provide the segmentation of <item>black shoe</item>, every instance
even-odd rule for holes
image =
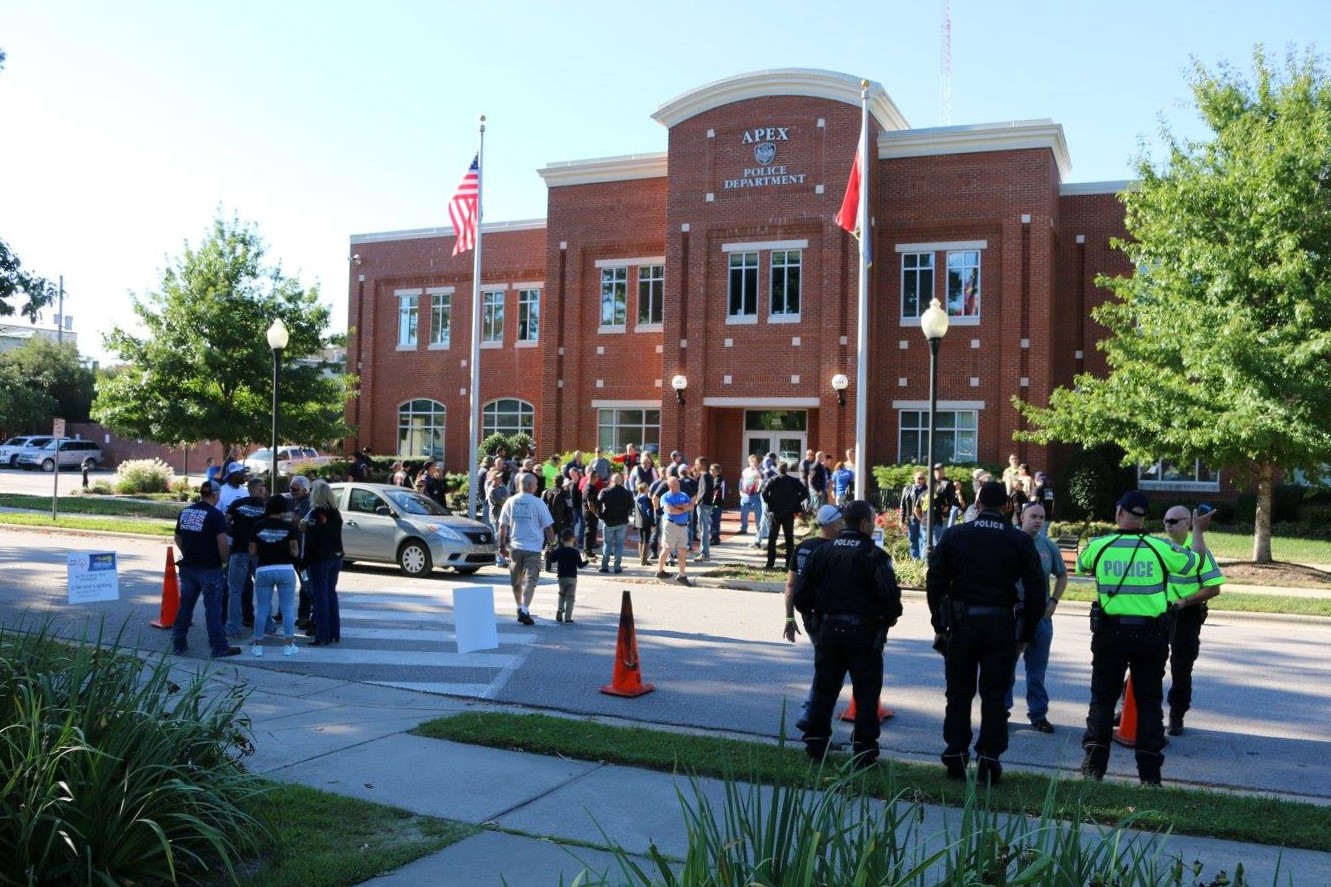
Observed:
[[[853,770],[857,772],[864,772],[874,770],[877,766],[877,752],[865,752],[853,756],[851,765]]]
[[[621,567],[616,567],[612,570],[614,574],[622,574],[623,572],[623,568]]]
[[[1139,775],[1140,781],[1143,786],[1155,787],[1158,788],[1162,786],[1160,774]]]
[[[1181,736],[1184,732],[1184,726],[1183,715],[1175,715],[1171,713],[1169,718],[1168,735],[1173,736]]]
[[[177,647],[172,650],[173,655],[185,655],[189,649],[187,647]]]
[[[329,641],[313,640],[307,646],[315,647],[328,645],[332,642]]]
[[[977,782],[986,782],[990,785],[997,785],[1001,782],[1002,774],[1002,767],[998,760],[992,758],[980,757],[978,762],[977,771]]]
[[[520,623],[524,625],[531,626],[535,624],[533,617],[528,612],[518,611],[517,620]]]
[[[947,778],[951,779],[965,781],[967,773],[967,756],[958,754],[956,755],[948,755],[944,754],[942,760],[946,769]]]
[[[603,565],[598,570],[599,573],[610,573],[609,568]]]
[[[1103,780],[1106,771],[1096,766],[1089,751],[1085,756],[1080,768],[1080,772],[1084,778],[1091,779],[1099,781]]]
[[[1055,728],[1046,718],[1042,718],[1031,723],[1031,726],[1040,733],[1051,734],[1055,732]]]
[[[804,717],[795,722],[794,727],[801,735],[809,731],[809,722]]]
[[[217,652],[213,654],[214,658],[219,658],[236,656],[241,655],[242,649],[237,646],[232,646],[221,652]]]

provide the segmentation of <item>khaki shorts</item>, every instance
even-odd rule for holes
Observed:
[[[663,526],[662,544],[667,551],[688,546],[688,524],[678,524],[667,521]]]

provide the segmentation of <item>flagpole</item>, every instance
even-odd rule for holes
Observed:
[[[481,296],[483,196],[485,115],[479,117],[479,137],[477,157],[477,200],[476,205],[470,361],[471,377],[469,389],[470,403],[468,485],[468,516],[479,520],[477,470],[479,463],[479,451],[481,420],[480,383]],[[461,237],[461,231],[455,233]]]
[[[857,354],[855,455],[854,473],[855,499],[867,499],[869,486],[866,474],[867,462],[868,366],[869,351],[868,338],[869,313],[868,294],[869,281],[868,270],[868,258],[872,233],[870,227],[869,192],[870,166],[868,153],[869,133],[867,100],[869,80],[861,80],[862,119],[860,141],[859,224]]]

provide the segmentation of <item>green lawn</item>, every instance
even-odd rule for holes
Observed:
[[[1290,563],[1315,564],[1331,564],[1331,541],[1325,540],[1272,536],[1272,555],[1275,560]],[[1248,561],[1252,560],[1253,534],[1219,530],[1206,532],[1206,544],[1217,557]]]
[[[24,513],[10,512],[0,513],[0,525],[14,525],[18,526],[128,533],[156,537],[171,537],[174,531],[174,521],[145,518],[128,518],[61,515],[54,523],[48,513]]]
[[[60,514],[69,514],[154,518],[174,520],[186,503],[174,502],[151,502],[124,500],[111,497],[77,496],[61,496],[58,504]],[[0,494],[0,507],[29,509],[50,514],[52,497],[15,494]]]
[[[537,714],[470,712],[429,721],[412,732],[428,737],[591,761],[602,761],[669,772],[790,784],[811,784],[816,777],[802,748],[635,727],[629,728]],[[1115,824],[1132,815],[1138,827],[1169,829],[1181,833],[1331,852],[1331,807],[1259,797],[1166,786],[1162,791],[1124,782],[1091,782],[1071,778],[1054,784],[1056,811],[1080,810],[1100,823]],[[868,790],[883,798],[891,789],[928,802],[957,805],[964,799],[966,787],[947,779],[941,766],[883,760],[891,771],[869,776]],[[1039,816],[1051,789],[1049,776],[1006,770],[1001,785],[993,788],[989,799],[994,808]]]
[[[1208,610],[1215,611],[1271,613],[1331,617],[1331,599],[1252,593],[1221,594],[1207,602]],[[1090,603],[1098,597],[1089,584],[1072,584],[1064,591],[1064,597],[1069,600]]]

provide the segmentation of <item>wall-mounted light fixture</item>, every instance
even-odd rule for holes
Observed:
[[[354,265],[359,266],[362,264],[362,260],[360,254],[356,253],[351,256],[350,260]]]
[[[678,405],[685,405],[684,392],[688,385],[688,380],[684,375],[678,374],[673,377],[671,383],[676,395]]]
[[[849,378],[844,374],[838,373],[832,377],[831,384],[837,394],[838,402],[839,406],[844,407],[846,403],[845,392],[849,384]]]

